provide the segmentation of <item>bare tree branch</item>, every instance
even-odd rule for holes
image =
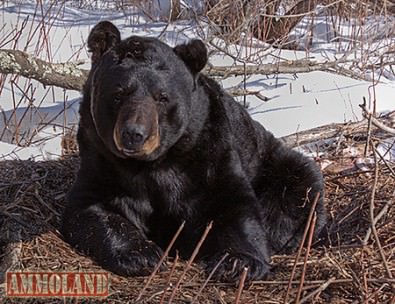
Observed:
[[[358,134],[366,134],[368,123],[366,119],[357,122],[339,123],[334,123],[299,132],[285,136],[281,137],[281,139],[287,146],[292,147],[296,147],[307,144],[317,141],[339,137],[350,137],[355,136]],[[376,122],[378,122],[381,126],[387,124],[395,118],[393,113],[380,118],[376,118]],[[381,133],[383,132],[392,135],[392,129],[388,130],[381,127],[374,126],[374,132]]]
[[[306,144],[314,142],[319,140],[323,140],[348,135],[355,134],[356,130],[360,130],[368,125],[365,120],[357,122],[349,123],[334,123],[322,126],[315,128],[281,137],[281,139],[287,146],[292,147],[297,147]]]
[[[44,85],[52,85],[73,90],[81,90],[86,79],[89,71],[78,68],[76,64],[72,63],[50,63],[34,57],[24,52],[17,50],[6,50],[2,49],[0,52],[0,73],[7,74],[18,74],[25,77],[34,79],[40,82]]]
[[[228,93],[235,97],[238,96],[254,95],[255,96],[259,99],[265,102],[269,101],[270,99],[269,97],[265,96],[258,90],[246,90],[241,88],[233,87],[232,88],[228,88],[226,89],[227,93]]]
[[[340,61],[333,61],[322,63],[301,59],[302,60],[286,61],[273,64],[250,65],[244,66],[245,65],[225,66],[218,66],[206,67],[205,72],[209,75],[215,77],[222,77],[239,76],[255,74],[268,75],[285,73],[286,74],[301,73],[305,73],[315,71],[335,71]]]
[[[17,50],[8,50],[0,49],[0,73],[7,74],[18,74],[25,77],[34,79],[45,85],[52,85],[73,90],[81,90],[89,72],[88,70],[81,69],[74,63],[50,63],[34,57],[24,52]],[[320,63],[302,59],[303,60],[288,61],[280,62],[276,64],[267,64],[246,66],[242,65],[208,67],[204,70],[208,75],[216,77],[224,77],[248,75],[255,74],[268,75],[282,73],[304,73],[314,71],[336,71],[339,61]]]

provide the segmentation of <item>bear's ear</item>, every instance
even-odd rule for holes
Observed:
[[[87,43],[88,49],[92,54],[92,63],[97,63],[101,57],[108,49],[112,48],[120,42],[120,33],[115,25],[108,21],[103,21],[94,26],[89,35]]]
[[[193,75],[195,75],[201,71],[205,66],[208,60],[208,56],[207,49],[204,43],[201,40],[195,39],[185,44],[177,45],[174,49],[174,51],[184,62],[188,68],[189,68]]]

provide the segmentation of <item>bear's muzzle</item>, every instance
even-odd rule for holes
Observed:
[[[118,115],[113,134],[114,143],[119,152],[120,152],[127,157],[136,157],[149,155],[157,149],[160,144],[160,140],[158,120],[158,115],[155,104],[152,102],[148,101],[140,102],[135,102],[122,108]]]

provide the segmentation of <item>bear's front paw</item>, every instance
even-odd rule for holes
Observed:
[[[248,269],[246,281],[250,281],[257,280],[261,279],[268,275],[270,271],[270,265],[266,262],[245,254],[239,253],[232,253],[227,255],[225,259],[220,263],[221,258],[225,255],[220,256],[216,256],[209,259],[203,262],[205,270],[209,273],[218,265],[219,265],[213,275],[213,280],[218,281],[231,283],[235,283],[239,282],[241,275],[245,268],[249,268]]]
[[[120,244],[116,246],[112,245],[106,252],[107,253],[102,262],[103,267],[118,275],[127,276],[144,276],[150,274],[158,263],[163,253],[163,252],[154,242],[146,240],[138,240],[138,241]],[[167,268],[163,265],[161,265],[161,270]]]

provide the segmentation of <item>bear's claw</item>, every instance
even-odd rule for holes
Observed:
[[[246,281],[250,281],[262,279],[270,273],[270,266],[267,262],[259,260],[251,256],[245,254],[239,253],[230,254],[221,262],[222,256],[216,255],[208,260],[202,262],[205,269],[209,274],[216,266],[218,266],[214,273],[212,277],[213,280],[218,281],[231,283],[235,283],[239,282],[241,275],[246,267],[247,269],[247,274]]]

